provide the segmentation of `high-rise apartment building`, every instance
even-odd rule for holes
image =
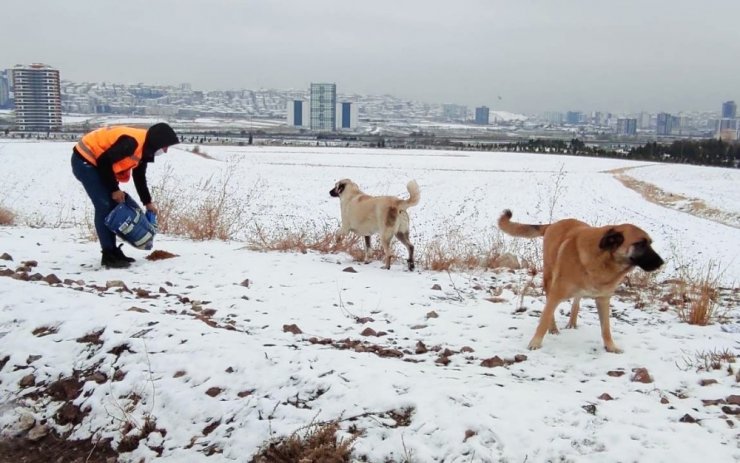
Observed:
[[[584,116],[582,112],[578,111],[569,111],[567,112],[566,113],[566,123],[572,125],[582,124],[584,121]]]
[[[41,64],[32,64],[27,66],[17,65],[12,70],[12,74],[15,108],[15,119],[18,130],[25,131],[39,131],[60,130],[62,125],[61,110],[61,99],[59,71],[47,65]]]
[[[287,121],[289,125],[296,127],[308,127],[310,122],[309,106],[306,101],[300,100],[288,101],[287,112]]]
[[[475,108],[475,123],[481,125],[489,125],[489,116],[490,112],[488,107],[484,106]]]
[[[333,131],[337,128],[336,119],[336,84],[332,83],[312,83],[310,86],[310,126],[311,130],[324,131]]]
[[[358,108],[356,103],[350,102],[342,102],[336,105],[337,123],[336,129],[340,130],[357,129],[358,121]]]
[[[6,109],[11,107],[9,74],[7,71],[0,71],[0,109]]]
[[[620,135],[628,135],[626,136],[636,135],[637,131],[637,118],[619,118],[617,121],[617,134]]]
[[[681,128],[680,118],[672,115],[668,113],[658,113],[656,120],[656,134],[659,136],[664,136],[671,135],[677,130]]]
[[[737,104],[733,101],[727,101],[722,104],[722,119],[735,119],[737,112]]]

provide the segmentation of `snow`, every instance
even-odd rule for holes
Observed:
[[[100,269],[98,245],[88,240],[91,206],[68,167],[72,143],[0,141],[4,188],[0,204],[19,213],[21,225],[0,228],[0,249],[15,260],[0,262],[13,270],[25,260],[38,260],[37,272],[77,281],[59,285],[0,277],[0,358],[11,357],[0,373],[0,425],[11,431],[23,411],[49,419],[60,404],[34,403],[17,383],[32,371],[37,385],[94,365],[111,379],[117,367],[127,374],[99,385],[89,380],[75,403],[91,410],[72,435],[110,437],[119,442],[123,421],[141,423],[148,413],[167,434],[152,433],[123,461],[247,461],[268,438],[299,432],[312,422],[342,418],[343,437],[352,423],[365,432],[354,444],[354,456],[372,461],[464,462],[581,461],[738,461],[737,419],[701,402],[738,394],[738,383],[724,369],[698,372],[684,363],[697,352],[727,350],[738,355],[738,335],[717,324],[699,327],[678,322],[675,311],[653,294],[646,294],[647,306],[639,310],[630,298],[613,297],[612,331],[623,355],[604,352],[594,302],[584,300],[578,329],[547,336],[540,351],[525,350],[545,300],[540,290],[519,296],[529,277],[522,271],[406,272],[398,259],[388,272],[377,261],[364,266],[343,254],[256,252],[245,249],[246,228],[235,241],[192,241],[172,236],[158,235],[154,247],[179,255],[171,260],[147,261],[144,252],[123,248],[138,261],[128,270]],[[650,204],[605,171],[633,166],[656,185],[686,166],[661,165],[659,170],[638,162],[505,153],[201,146],[215,160],[192,155],[183,144],[148,168],[151,186],[170,176],[189,195],[200,195],[203,180],[233,172],[229,192],[243,199],[242,208],[254,222],[267,226],[338,226],[339,205],[327,192],[338,178],[352,177],[367,193],[405,195],[405,183],[413,177],[421,185],[421,204],[411,210],[412,240],[422,254],[426,243],[447,232],[473,240],[496,234],[495,221],[503,208],[512,208],[516,220],[534,222],[573,216],[595,224],[632,221],[651,233],[655,248],[669,263],[658,279],[671,278],[680,263],[721,262],[730,286],[739,274],[740,230]],[[697,168],[696,180],[705,191],[726,197],[725,207],[739,207],[733,184],[719,181],[726,171]],[[313,343],[309,339],[358,340],[403,352],[401,359]],[[505,367],[485,368],[480,361],[496,356],[508,360],[523,353],[528,359]],[[386,412],[413,408],[409,426],[397,426]],[[647,367],[655,382],[648,384],[630,381],[633,368]],[[100,347],[75,341],[83,335],[103,329]],[[455,351],[446,367],[436,363],[435,346]],[[725,302],[733,320],[737,326],[737,297]],[[41,338],[31,332],[44,325],[58,330]],[[104,287],[111,280],[122,280],[130,291]],[[564,327],[568,307],[563,303],[556,319]],[[367,327],[387,333],[380,337],[360,335]],[[297,324],[303,334],[283,332],[288,324]],[[202,318],[203,309],[215,309],[208,325]],[[117,356],[109,351],[124,343],[130,347]],[[698,424],[678,421],[686,414],[702,421]],[[203,428],[219,420],[220,424],[207,436]],[[420,340],[431,351],[414,354]],[[223,390],[213,398],[205,392],[214,386]],[[716,379],[718,383],[701,387],[699,379]],[[133,392],[142,399],[133,407],[128,398]],[[615,369],[627,373],[617,378],[606,374]],[[204,456],[214,445],[222,452]],[[28,365],[29,355],[42,356]],[[606,392],[615,400],[597,398]],[[358,273],[341,271],[351,265]]]

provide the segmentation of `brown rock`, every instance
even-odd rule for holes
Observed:
[[[243,280],[240,284],[240,285],[248,288],[249,287],[251,283],[250,279],[246,278],[248,279]]]
[[[418,354],[423,354],[427,352],[428,352],[428,350],[426,346],[422,341],[418,341],[416,345],[415,353]]]
[[[613,400],[613,396],[612,398],[608,393],[604,393],[597,397],[601,400],[608,401]]]
[[[728,404],[735,405],[740,405],[740,395],[730,395],[724,400],[726,400]]]
[[[527,360],[528,358],[526,355],[522,354],[516,354],[514,357],[514,362],[519,363]]]
[[[669,398],[663,397],[661,397],[661,401],[660,399],[661,404],[666,404],[670,403],[668,399]]]
[[[486,367],[490,368],[497,367],[505,366],[505,364],[504,360],[497,356],[494,356],[494,357],[486,359],[483,360],[480,365]]]
[[[30,387],[35,385],[35,376],[32,374],[28,374],[21,378],[20,382],[19,380],[19,385],[21,388],[25,388]]]
[[[474,352],[474,349],[472,347],[468,346],[465,346],[460,349],[461,354],[462,353],[470,353]]]
[[[700,386],[706,386],[714,384],[716,384],[719,382],[715,379],[703,379],[699,381]]]
[[[649,383],[654,382],[646,368],[636,368],[632,370],[633,374],[630,380],[634,382]]]
[[[357,272],[354,268],[350,266],[351,267],[347,267],[342,270],[343,272],[352,273],[357,273]]]
[[[26,266],[30,268],[34,268],[34,267],[38,266],[38,262],[34,260],[27,260],[29,261],[24,261],[23,260],[22,265]]]
[[[183,370],[178,370],[180,371],[175,372],[173,376],[173,378],[178,378],[183,376],[187,373]]]
[[[697,423],[698,421],[690,415],[689,414],[685,414],[684,416],[679,419],[679,422],[686,423]]]
[[[289,332],[294,334],[295,335],[302,334],[302,332],[300,328],[295,324],[291,324],[289,325],[285,324],[284,326],[283,324],[283,332]]]
[[[49,274],[42,278],[42,280],[51,285],[56,284],[58,284],[62,282],[56,275],[52,273],[53,274]]]
[[[735,408],[728,406],[724,406],[722,407],[721,408],[722,412],[728,415],[740,415],[740,407],[735,407]]]
[[[38,424],[31,429],[26,436],[30,441],[34,442],[38,441],[43,438],[49,433],[49,429],[46,425]]]
[[[620,377],[624,375],[625,373],[624,371],[618,370],[607,371],[607,375],[613,377]]]
[[[474,431],[469,429],[465,431],[465,436],[463,442],[465,442],[470,438],[476,435],[477,433]]]
[[[210,387],[206,392],[207,395],[211,397],[215,397],[219,395],[224,390],[218,387]]]
[[[377,335],[376,331],[369,327],[366,327],[360,334],[363,336],[377,336]]]
[[[433,290],[439,290],[441,291],[442,289],[440,285],[439,284],[435,284],[430,288]]]
[[[432,318],[438,318],[439,316],[435,311],[431,311],[427,313],[426,316],[427,319]]]
[[[243,398],[249,396],[253,394],[254,390],[245,390],[240,392],[236,395],[240,398]]]
[[[13,258],[7,253],[2,253],[4,254],[0,255],[0,260],[13,261]]]
[[[727,402],[723,399],[702,399],[702,404],[705,406],[714,406],[722,404],[724,404]]]

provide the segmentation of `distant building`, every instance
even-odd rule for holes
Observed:
[[[358,122],[358,108],[356,103],[348,102],[342,102],[336,105],[337,123],[337,130],[349,130],[357,128]]]
[[[551,124],[558,125],[562,125],[564,120],[563,113],[559,112],[546,112],[544,115],[545,120],[549,123]]]
[[[737,112],[737,107],[734,101],[727,101],[722,104],[722,119],[735,119]]]
[[[643,129],[650,129],[651,125],[651,114],[647,112],[640,112],[638,118],[638,128]]]
[[[566,123],[572,125],[582,124],[584,121],[584,116],[582,112],[578,111],[568,111],[566,114]]]
[[[636,135],[637,131],[637,118],[619,118],[617,121],[617,134],[629,136]]]
[[[60,130],[62,125],[61,110],[61,99],[59,71],[47,65],[41,64],[33,64],[28,66],[21,65],[15,66],[12,70],[12,76],[15,107],[15,119],[18,130],[25,131],[39,131]]]
[[[287,124],[296,127],[309,127],[310,121],[309,104],[305,101],[299,100],[288,101],[287,112]]]
[[[442,115],[445,120],[450,121],[455,121],[459,122],[467,120],[468,110],[466,106],[455,104],[442,104]]]
[[[722,117],[717,122],[717,126],[716,130],[718,137],[726,141],[732,141],[737,139],[737,133],[739,126],[737,116],[737,107],[734,101],[727,101],[722,104]]]
[[[336,128],[336,84],[332,83],[312,83],[310,86],[310,126],[311,130],[322,131],[334,131]]]
[[[680,128],[680,119],[668,113],[658,113],[656,121],[656,134],[659,136],[666,136],[671,135]]]
[[[12,102],[10,98],[10,83],[8,73],[7,71],[0,71],[0,109],[7,109],[12,107]]]
[[[490,112],[488,107],[484,106],[475,108],[475,123],[481,125],[489,125],[489,116]]]

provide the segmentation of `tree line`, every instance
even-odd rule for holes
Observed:
[[[580,139],[563,140],[549,139],[529,139],[531,140],[505,143],[482,144],[477,147],[482,150],[518,152],[543,153],[615,158],[659,162],[664,162],[725,167],[740,168],[740,144],[733,142],[728,142],[717,139],[693,140],[678,140],[668,144],[662,144],[655,142],[649,142],[641,146],[633,147],[628,150],[617,150],[588,145]]]

